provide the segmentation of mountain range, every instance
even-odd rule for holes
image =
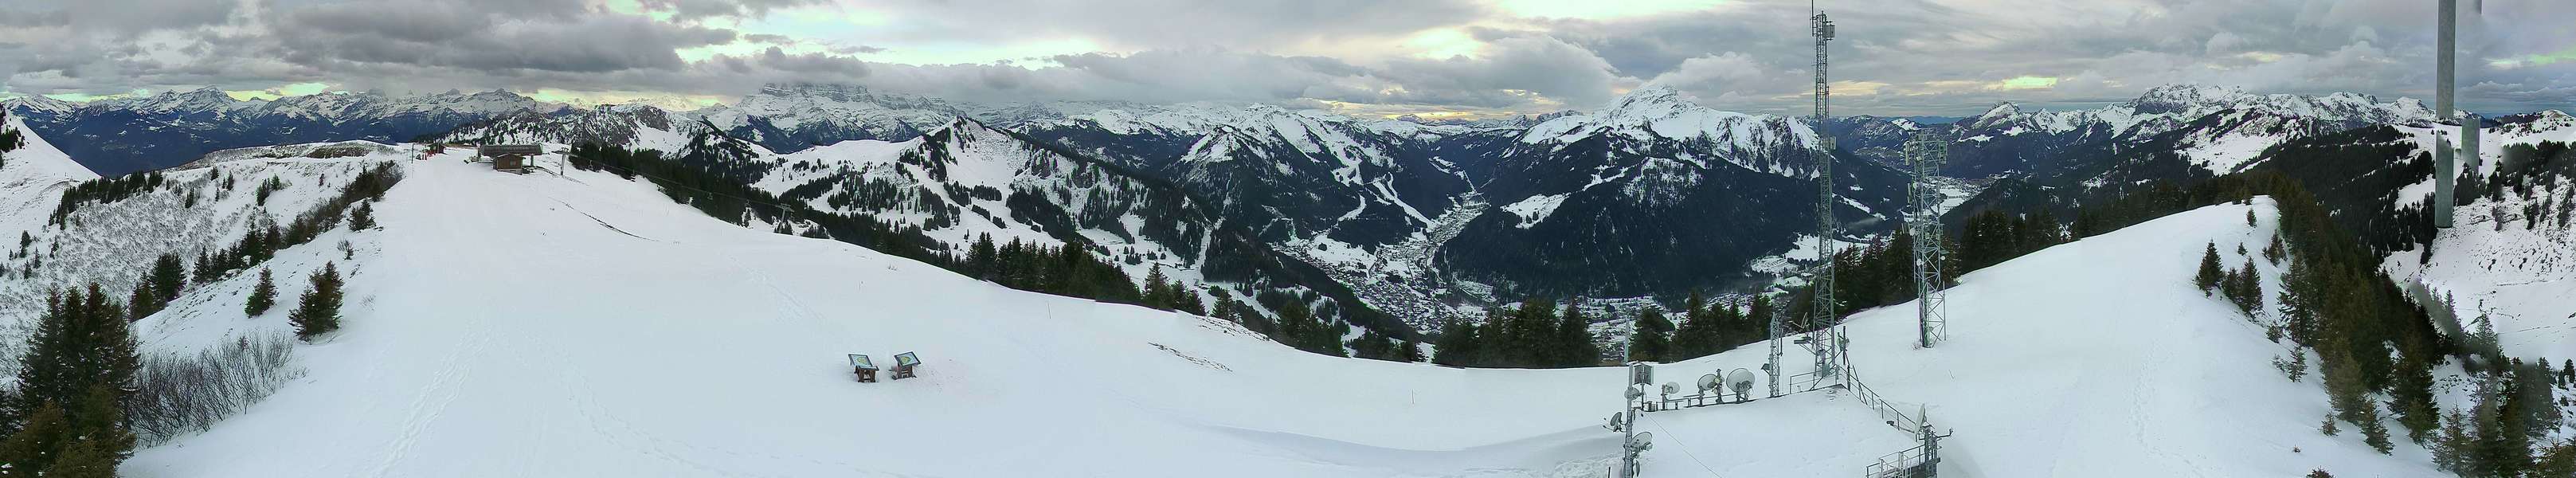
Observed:
[[[1952,193],[1963,197],[1997,176],[2080,186],[2143,159],[2131,152],[2151,148],[2213,173],[2239,169],[2272,144],[2370,125],[2426,123],[2432,115],[2420,102],[2353,95],[2260,95],[2229,88],[2177,85],[2154,88],[2134,100],[2090,110],[2042,111],[2007,103],[1949,124],[1923,118],[1845,117],[1824,125],[1840,141],[1831,153],[1818,150],[1818,132],[1802,118],[1725,112],[1698,105],[1668,87],[1639,87],[1598,110],[1475,121],[1361,118],[1265,105],[1056,102],[980,105],[838,85],[778,84],[730,104],[679,112],[642,104],[574,108],[500,91],[403,97],[344,92],[243,102],[211,89],[75,104],[34,97],[7,100],[6,108],[89,168],[111,175],[184,163],[210,151],[244,146],[339,140],[596,143],[677,153],[713,138],[754,146],[729,159],[770,192],[822,208],[921,228],[954,251],[985,234],[1115,250],[1140,273],[1165,265],[1203,281],[1212,230],[1228,230],[1315,269],[1368,305],[1421,329],[1524,298],[1668,296],[1766,283],[1788,262],[1813,261],[1815,252],[1796,250],[1813,233],[1817,162],[1831,159],[1841,192],[1832,209],[1854,243],[1888,232],[1905,207],[1902,143],[1917,132],[1943,132],[1955,139],[1944,175],[1972,180]],[[1082,184],[1042,178],[1056,170],[1026,162],[1033,157],[1094,167]],[[1200,217],[1165,219],[1151,211],[1205,211]],[[1166,219],[1190,225],[1187,235],[1165,229]],[[1159,187],[1173,191],[1161,199],[1136,195]]]

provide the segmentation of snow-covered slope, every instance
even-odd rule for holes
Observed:
[[[26,234],[27,243],[0,264],[10,271],[0,283],[0,352],[10,358],[2,369],[14,373],[15,359],[49,292],[97,285],[119,297],[139,282],[154,259],[167,253],[188,260],[232,246],[253,228],[286,224],[339,191],[362,171],[403,157],[390,147],[363,142],[331,146],[361,148],[369,153],[354,157],[310,158],[303,154],[326,145],[301,145],[219,152],[230,161],[212,161],[160,172],[160,183],[119,199],[84,201],[59,221],[52,220],[63,191],[77,176],[25,183],[27,187],[6,189],[5,209],[0,209],[0,228]],[[243,321],[241,301],[256,274],[236,274],[216,280],[220,287],[192,286],[173,308],[135,325],[149,352],[188,354],[240,338],[267,338],[285,331],[282,312],[273,314],[273,321]],[[339,241],[350,238],[344,232],[327,232],[270,262],[282,291],[303,287],[303,277],[327,260],[340,258]],[[43,162],[55,163],[54,173],[78,168],[57,154],[42,160],[23,149],[12,154],[1,175]],[[190,306],[229,300],[228,307]],[[258,192],[273,178],[278,189]]]
[[[2416,250],[2393,252],[2385,265],[2402,281],[2419,282],[2436,295],[2447,297],[2456,316],[2465,323],[2483,315],[2491,320],[2505,352],[2515,357],[2560,358],[2576,356],[2576,295],[2568,292],[2576,289],[2576,222],[2561,222],[2562,210],[2576,207],[2576,184],[2561,180],[2532,186],[2529,197],[2509,190],[2494,197],[2480,196],[2468,205],[2456,207],[2455,228],[2436,230],[2429,262]],[[2483,155],[2473,172],[2485,177],[2494,177],[2506,147],[2544,142],[2576,143],[2576,118],[2555,110],[2538,113],[2532,121],[2487,128],[2481,132]],[[2429,128],[2400,128],[2417,142],[2419,150],[2430,150],[2434,134]],[[2404,188],[2400,195],[2412,201],[2423,201],[2433,190],[2429,180]]]
[[[2232,244],[2260,250],[2278,226],[2269,199],[2258,198],[2253,205],[2211,206],[2047,249],[1966,275],[1948,294],[1950,338],[1933,349],[1916,349],[1915,304],[1908,303],[1862,312],[1849,319],[1852,354],[1859,379],[1909,413],[1924,405],[1936,427],[1955,434],[1943,442],[1944,476],[2015,477],[2068,476],[2298,476],[2320,468],[2341,476],[2444,476],[2427,461],[2426,450],[2401,441],[2392,457],[2367,448],[2354,432],[2331,438],[2317,433],[2317,418],[2330,413],[2319,381],[2291,382],[2268,363],[2289,348],[2264,339],[2263,325],[2250,321],[2222,299],[2207,297],[2189,281],[2204,243],[2216,241],[2227,265],[2243,263]],[[1709,463],[1739,461],[1762,455],[1703,442],[1759,439],[1755,433],[1728,421],[1684,415],[1654,430],[1659,442],[1676,436]],[[1757,369],[1767,350],[1757,345],[1682,364],[1685,374],[1659,370],[1659,380],[1684,382],[1710,370]],[[1693,476],[1688,458],[1652,454],[1663,476]],[[1803,476],[1747,464],[1716,468],[1720,476]],[[2278,290],[2280,267],[2257,260],[2268,290]],[[1811,361],[1794,346],[1785,362],[1796,365]],[[2249,208],[2264,218],[2258,227],[2244,224]]]
[[[2269,146],[2293,139],[2377,124],[2402,124],[2432,120],[2433,113],[2420,101],[2404,98],[2384,102],[2371,96],[2340,92],[2321,96],[2249,93],[2240,88],[2180,84],[2155,87],[2130,101],[2089,110],[2049,111],[2027,110],[2013,103],[2003,103],[1982,114],[1961,120],[1954,129],[1961,146],[1954,150],[1949,173],[1970,176],[2010,173],[2046,175],[2077,171],[2097,171],[2101,166],[2086,161],[2115,160],[2114,155],[2099,152],[2076,154],[2075,146],[2108,142],[2119,144],[2108,151],[2115,154],[2147,142],[2159,142],[2158,148],[2180,152],[2191,164],[2218,174],[2239,170]]]
[[[228,164],[227,175],[260,174],[256,168],[400,163],[406,177],[377,207],[381,230],[334,232],[270,265],[293,269],[332,259],[351,273],[345,328],[298,350],[306,374],[263,402],[205,432],[139,451],[121,471],[128,476],[1601,476],[1617,449],[1617,435],[1596,427],[1619,403],[1620,369],[1474,370],[1319,356],[1276,345],[1225,321],[1009,290],[849,245],[740,227],[673,203],[647,183],[581,170],[559,176],[499,174],[453,153],[417,163],[393,156]],[[2410,444],[2383,458],[2351,437],[2321,437],[2312,430],[2327,405],[2315,382],[2289,383],[2265,361],[2282,350],[2228,306],[2190,287],[2187,277],[2201,241],[2262,243],[2271,227],[2244,227],[2247,206],[2215,206],[2043,251],[1970,275],[1951,293],[1953,338],[1937,349],[1913,350],[1909,305],[1866,312],[1851,320],[1860,377],[1890,400],[1927,404],[1935,423],[1956,433],[1945,445],[1945,471],[1963,476],[2292,476],[2320,466],[2345,476],[2423,476],[2434,473]],[[1659,436],[1645,476],[1846,476],[1912,441],[1850,395],[1819,392],[1719,407],[1652,413],[1639,423]],[[285,314],[240,318],[241,279],[201,287],[142,326],[149,348],[168,348],[206,336],[201,327],[277,330]],[[908,350],[925,358],[920,378],[864,384],[851,381],[841,354],[868,353],[883,363]],[[1754,366],[1757,347],[1661,368],[1660,376],[1687,379],[1707,370]],[[321,245],[342,238],[355,244],[348,253]]]
[[[0,155],[0,161],[5,161],[5,167],[0,167],[0,180],[5,180],[8,190],[5,194],[10,198],[38,198],[45,195],[24,188],[56,185],[57,183],[82,181],[99,178],[97,174],[75,162],[65,153],[40,135],[26,128],[21,118],[9,115],[4,123],[0,123],[0,131],[17,131],[22,143]]]
[[[1490,469],[1542,471],[1607,455],[1613,438],[1592,428],[1592,410],[1552,414],[1561,403],[1616,402],[1563,384],[1613,381],[1615,370],[1477,371],[1319,356],[1272,344],[1227,322],[1013,291],[840,243],[739,228],[668,201],[646,184],[579,170],[566,177],[498,174],[450,156],[415,164],[378,210],[385,229],[352,278],[346,329],[298,352],[310,373],[257,407],[206,432],[140,452],[123,470],[131,476],[1036,476],[1359,476],[1450,475]],[[869,353],[882,363],[907,350],[925,358],[920,378],[861,385],[850,380],[842,353]]]

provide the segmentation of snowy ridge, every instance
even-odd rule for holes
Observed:
[[[17,148],[0,154],[0,158],[5,158],[6,167],[0,167],[0,181],[12,189],[6,195],[11,198],[23,198],[42,195],[22,188],[32,186],[40,186],[69,181],[83,181],[99,178],[97,174],[80,165],[42,136],[26,127],[22,118],[12,115],[4,123],[0,123],[0,130],[19,132],[22,143]]]
[[[1560,145],[1600,135],[1641,142],[1672,141],[1693,145],[1716,157],[1710,158],[1691,157],[1678,158],[1706,165],[1709,160],[1723,161],[1748,169],[1779,175],[1812,175],[1813,165],[1789,165],[1780,161],[1776,152],[1787,149],[1812,149],[1820,142],[1811,126],[1797,119],[1714,110],[1690,102],[1669,86],[1656,85],[1636,89],[1614,101],[1611,106],[1593,114],[1558,117],[1532,127],[1521,136],[1520,142],[1536,145]]]
[[[1969,131],[2001,131],[2008,135],[2028,132],[2067,133],[2096,128],[2111,137],[2146,137],[2177,129],[2201,117],[2227,110],[2281,116],[2309,118],[2342,124],[2400,123],[2431,119],[2432,111],[2421,102],[2407,97],[2385,103],[2372,96],[2347,93],[2313,96],[2282,94],[2253,95],[2240,88],[2179,84],[2154,87],[2135,100],[2091,110],[2063,111],[2026,111],[2011,103],[2003,103],[1981,115],[1961,121]]]
[[[28,327],[41,312],[48,291],[97,285],[119,297],[139,280],[155,257],[172,253],[186,260],[232,245],[254,226],[285,223],[336,193],[362,171],[405,158],[387,145],[369,144],[371,153],[354,157],[314,158],[262,152],[307,151],[321,147],[351,147],[359,144],[333,145],[291,145],[226,154],[234,159],[163,171],[164,184],[114,202],[85,202],[59,224],[48,224],[62,187],[7,191],[15,207],[0,211],[0,223],[27,233],[34,241],[25,256],[13,255],[4,265],[12,271],[0,285],[0,352],[15,357]],[[241,318],[242,296],[256,277],[254,272],[221,278],[217,287],[194,285],[170,309],[138,322],[135,329],[147,352],[190,353],[241,338],[271,338],[288,332],[282,309],[258,321]],[[271,263],[280,291],[301,290],[305,276],[328,260],[340,259],[339,242],[353,237],[343,229],[324,233],[311,242],[283,252]],[[255,190],[273,177],[285,187],[260,198]],[[341,270],[347,274],[356,265],[344,262]],[[10,168],[18,166],[20,158],[13,153]]]
[[[1156,267],[1172,278],[1195,285],[1208,282],[1198,270],[1212,242],[1213,224],[1152,209],[1148,184],[1104,169],[1099,165],[1062,156],[975,121],[960,119],[909,141],[855,140],[762,159],[780,164],[754,185],[822,210],[870,214],[874,219],[920,228],[922,233],[951,247],[961,258],[976,239],[989,234],[996,243],[1017,241],[1061,247],[1068,243],[1060,234],[1075,234],[1101,248],[1136,280],[1142,280]],[[1006,199],[1017,197],[1033,198],[1061,211],[1029,210]],[[1071,224],[1049,224],[1035,218],[1070,215]],[[790,192],[801,187],[822,192],[800,196]]]
[[[785,476],[1204,476],[1211,472],[1250,477],[1595,476],[1614,460],[1618,437],[1597,425],[1621,400],[1598,389],[1623,377],[1623,369],[1471,370],[1320,356],[1292,350],[1212,319],[1009,290],[849,245],[740,227],[670,202],[647,183],[584,170],[558,176],[498,174],[455,154],[400,162],[407,178],[378,206],[381,231],[338,232],[279,257],[281,290],[299,289],[291,269],[343,255],[320,244],[351,239],[346,328],[296,351],[308,375],[212,430],[139,451],[119,472],[128,476],[639,476],[719,474]],[[2213,206],[2032,254],[1964,277],[1952,299],[1954,336],[1939,349],[1912,349],[1909,306],[1867,310],[1850,320],[1860,377],[1901,406],[1921,405],[1946,430],[1944,474],[2049,477],[2080,468],[2095,476],[2292,476],[2320,466],[2347,477],[2434,475],[2420,448],[2401,442],[2394,458],[2371,451],[2356,436],[2322,437],[2312,428],[2328,408],[2317,382],[2290,383],[2265,362],[2280,350],[2232,308],[2191,288],[2187,276],[2200,242],[2263,244],[2271,229],[2242,224],[2249,206]],[[1845,394],[1809,393],[1736,405],[1652,413],[1639,421],[1658,444],[1645,455],[1648,476],[1846,476],[1912,441]],[[146,348],[171,347],[215,329],[280,327],[284,313],[241,318],[237,279],[200,287],[143,326],[183,317],[186,332],[146,334]],[[909,350],[925,359],[920,378],[864,384],[851,381],[842,353],[886,357]],[[1759,363],[1758,346],[1657,368],[1675,381]],[[375,159],[225,163],[229,175]],[[973,443],[986,459],[960,459],[957,443]]]
[[[592,142],[636,149],[650,149],[677,154],[690,143],[690,139],[711,131],[706,123],[674,115],[658,107],[646,105],[618,105],[584,110],[568,110],[552,113],[523,112],[463,126],[438,137],[438,141],[478,144],[529,143],[579,144]]]
[[[333,92],[266,100],[237,100],[217,88],[166,92],[146,96],[105,99],[74,105],[31,97],[11,100],[6,105],[15,116],[26,116],[29,126],[55,140],[72,157],[93,170],[113,174],[173,167],[213,151],[268,145],[360,140],[394,143],[447,132],[461,125],[521,112],[546,113],[567,110],[565,105],[549,103],[502,91],[395,96],[372,92]]]

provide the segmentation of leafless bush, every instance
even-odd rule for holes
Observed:
[[[130,412],[130,426],[144,444],[157,444],[183,434],[204,431],[221,419],[238,413],[273,393],[287,381],[302,375],[303,370],[291,366],[293,341],[280,337],[244,338],[229,345],[218,346],[192,355],[181,353],[153,354],[144,358]]]

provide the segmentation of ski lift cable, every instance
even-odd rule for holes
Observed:
[[[1659,431],[1664,431],[1663,435],[1667,441],[1670,441],[1688,457],[1690,458],[1712,477],[1724,478],[1721,475],[1690,451],[1688,446],[1683,444],[1678,443],[1677,435],[1672,433],[1667,429],[1659,424],[1649,422],[1648,425],[1654,426]]]
[[[660,184],[738,200],[750,204],[770,207],[778,210],[780,216],[800,216],[799,207],[776,203],[692,187],[678,181],[658,177],[629,169],[608,164],[603,161],[592,161],[592,165],[623,172],[646,178]],[[811,223],[819,223],[808,217],[801,217],[796,219]],[[568,152],[565,160],[569,162],[570,157]],[[802,207],[810,209],[811,205]]]

